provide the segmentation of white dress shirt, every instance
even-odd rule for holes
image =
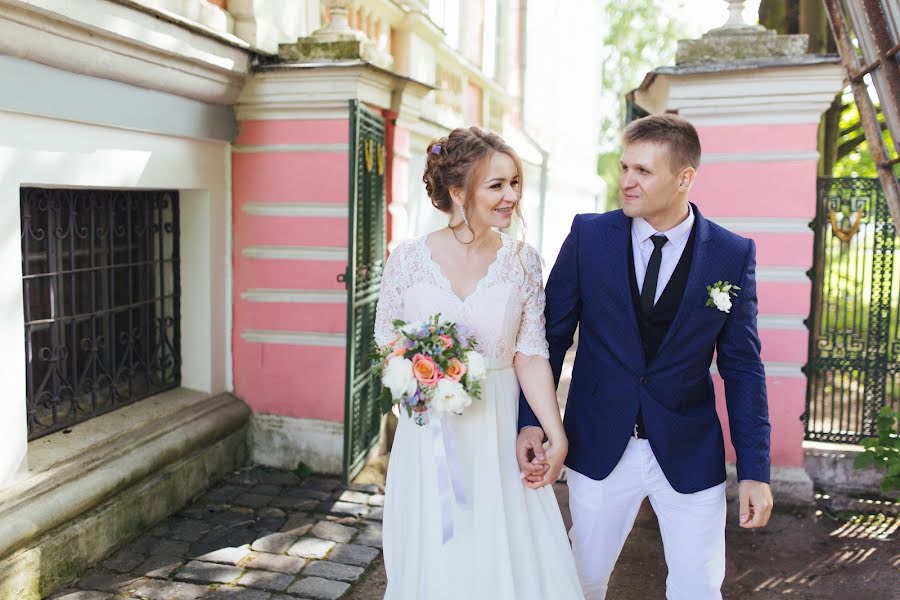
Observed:
[[[633,218],[631,231],[636,281],[639,293],[643,288],[643,284],[648,265],[654,246],[650,239],[653,235],[664,234],[669,241],[662,247],[662,256],[655,297],[654,304],[658,301],[665,289],[682,255],[691,231],[695,219],[692,209],[689,204],[689,215],[683,222],[664,232],[656,231],[648,222],[641,218]]]

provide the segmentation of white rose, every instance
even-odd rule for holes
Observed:
[[[415,393],[417,386],[413,372],[412,361],[401,356],[394,356],[387,364],[384,370],[382,378],[382,384],[389,389],[394,400],[399,401],[405,396],[410,396]]]
[[[712,298],[714,303],[719,310],[724,312],[729,313],[732,306],[731,298],[728,292],[720,291],[713,293]]]
[[[483,378],[486,372],[484,360],[481,354],[475,351],[470,351],[465,353],[465,361],[467,365],[469,377],[473,380],[479,380]]]
[[[463,409],[471,405],[472,400],[461,384],[446,378],[443,378],[437,383],[431,403],[431,408],[441,412],[453,412],[458,414],[462,413]]]

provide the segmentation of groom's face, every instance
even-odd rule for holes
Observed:
[[[645,219],[652,225],[669,221],[671,217],[684,211],[687,199],[679,186],[680,174],[673,171],[668,149],[665,144],[650,142],[636,142],[625,145],[620,162],[620,191],[622,195],[623,210],[628,217]]]

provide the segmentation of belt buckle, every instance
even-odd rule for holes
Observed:
[[[633,436],[635,439],[639,439],[638,424],[636,423],[635,422],[633,432]]]

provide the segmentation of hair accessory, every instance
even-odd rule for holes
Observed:
[[[431,149],[432,154],[440,154],[441,150],[441,145],[437,144],[434,144]]]

